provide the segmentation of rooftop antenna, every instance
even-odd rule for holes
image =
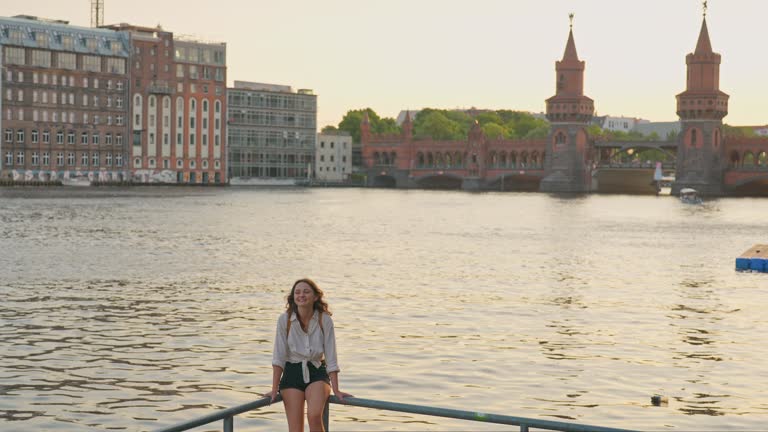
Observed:
[[[708,6],[708,2],[709,1],[705,0],[703,2],[703,14],[704,18],[706,18]]]
[[[574,13],[571,13],[569,14],[570,26],[571,31],[573,27],[573,22],[575,14]]]
[[[91,0],[91,27],[96,28],[101,27],[104,23],[104,0]]]

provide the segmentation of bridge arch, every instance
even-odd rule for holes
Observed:
[[[499,167],[498,166],[498,154],[494,151],[492,151],[489,155],[489,166],[493,168]]]
[[[447,168],[453,168],[453,160],[452,156],[450,152],[446,152],[444,156],[444,161],[446,169]]]
[[[768,153],[765,152],[767,151],[762,151],[758,153],[756,160],[758,166],[760,167],[764,167],[768,166]]]
[[[387,175],[378,175],[373,178],[373,182],[372,186],[382,188],[396,188],[397,184],[396,180],[393,176]]]
[[[651,145],[645,145],[640,144],[621,148],[619,152],[613,153],[612,157],[617,157],[622,155],[626,155],[630,156],[639,150],[656,150],[660,152],[670,160],[673,161],[677,158],[676,154],[664,148]]]
[[[499,155],[499,166],[503,168],[507,168],[507,155],[506,151],[501,151]]]
[[[427,189],[461,190],[463,182],[463,177],[450,173],[444,173],[442,174],[430,174],[413,178],[413,181],[420,187]]]
[[[464,165],[464,160],[460,152],[456,151],[455,153],[454,151],[454,157],[455,163],[457,168],[462,168]]]
[[[742,161],[742,167],[751,167],[755,166],[755,155],[751,152],[753,151],[746,151],[743,156]]]

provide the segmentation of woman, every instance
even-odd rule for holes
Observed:
[[[290,432],[303,432],[303,424],[304,400],[307,404],[307,418],[311,432],[324,431],[322,419],[326,402],[332,389],[340,401],[352,395],[339,391],[338,374],[340,369],[337,362],[334,328],[328,305],[323,299],[323,291],[312,280],[304,278],[295,282],[288,297],[286,311],[278,318],[272,363],[273,369],[272,390],[267,394],[274,402],[279,392],[282,396]]]

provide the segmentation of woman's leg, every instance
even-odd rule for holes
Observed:
[[[287,388],[280,391],[282,396],[289,429],[289,432],[303,432],[304,422],[304,410],[305,392],[294,388]]]
[[[307,416],[310,432],[324,432],[322,417],[326,402],[330,394],[330,385],[323,381],[317,381],[310,384],[309,385],[306,390],[305,395],[307,403]]]

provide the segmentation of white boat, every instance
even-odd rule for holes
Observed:
[[[297,186],[297,179],[291,178],[268,178],[246,177],[234,177],[230,179],[230,185],[235,186]]]
[[[91,186],[92,184],[91,180],[87,177],[81,176],[83,177],[66,177],[61,180],[63,186],[69,186],[82,187]]]
[[[680,195],[679,195],[681,202],[688,204],[702,204],[702,199],[698,195],[698,191],[692,188],[684,188],[680,190]]]

